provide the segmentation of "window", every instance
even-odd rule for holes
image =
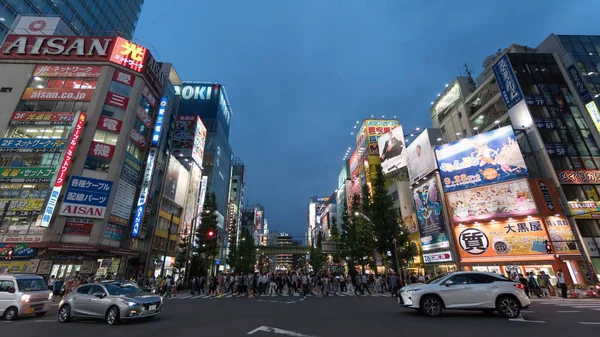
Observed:
[[[500,281],[500,279],[491,275],[472,273],[474,274],[468,274],[468,277],[470,281],[470,283],[475,284],[483,284],[492,283],[498,281]]]
[[[100,294],[105,294],[104,288],[98,285],[93,285],[89,287],[91,288],[90,289],[89,294],[93,295]]]
[[[29,279],[17,279],[17,283],[19,290],[19,291],[24,292],[39,291],[48,289],[48,287],[44,279],[40,278],[31,278]]]
[[[79,294],[81,294],[88,295],[90,290],[91,290],[92,286],[82,286],[78,288],[77,288],[76,292]]]
[[[29,126],[25,126],[11,127],[7,130],[6,135],[11,138],[25,138],[48,139],[66,139],[69,132],[69,128],[64,126],[37,126],[31,125]]]
[[[13,281],[7,280],[3,280],[5,281],[0,281],[0,292],[9,292],[10,289],[15,289],[15,286]]]
[[[94,141],[103,143],[115,146],[118,140],[119,135],[109,132],[102,130],[96,130],[93,139]]]
[[[137,159],[141,161],[142,161],[144,153],[143,151],[138,145],[131,141],[129,141],[127,148],[127,152],[128,152],[132,155]]]
[[[110,86],[109,91],[120,95],[128,97],[131,95],[132,87],[129,86],[124,84],[113,81]]]
[[[104,105],[103,108],[102,115],[120,120],[122,121],[124,118],[125,114],[125,110],[122,108],[115,107],[110,105]]]
[[[455,284],[468,284],[469,282],[467,275],[469,274],[457,274],[459,275],[455,275],[448,279],[448,281],[452,281],[454,285]]]
[[[394,191],[392,194],[392,198],[395,202],[396,201],[399,199],[398,191]]]

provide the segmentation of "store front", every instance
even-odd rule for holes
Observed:
[[[424,271],[423,275],[427,275],[430,277],[434,277],[441,274],[452,272],[457,270],[457,266],[454,262],[454,258],[451,252],[447,250],[442,251],[438,251],[429,253],[423,253]]]

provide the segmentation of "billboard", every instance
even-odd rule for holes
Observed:
[[[0,152],[44,152],[46,153],[59,152],[63,149],[67,142],[67,139],[47,139],[25,138],[0,138]]]
[[[379,156],[381,159],[381,165],[384,175],[396,169],[406,166],[406,157],[403,130],[401,125],[398,125],[397,127],[379,137],[377,141],[379,152]]]
[[[102,180],[79,176],[72,176],[68,185],[60,210],[60,215],[71,216],[76,216],[84,218],[93,218],[102,219],[105,217],[106,209],[113,183],[112,181]]]
[[[563,171],[557,171],[557,175],[559,180],[561,184],[596,184],[600,183],[600,170],[581,170],[577,171],[571,170],[565,170]]]
[[[413,192],[413,196],[421,241],[422,250],[426,251],[439,248],[447,248],[450,246],[447,232],[442,212],[442,202],[435,177],[433,177],[416,187]]]
[[[165,115],[169,104],[168,97],[164,96],[161,99],[159,108],[151,141],[151,147],[157,147],[159,143],[161,136],[162,128],[164,121]],[[138,109],[139,111],[139,106]]]
[[[93,66],[71,65],[37,65],[32,75],[32,76],[47,77],[74,77],[97,78],[100,74],[103,66]]]
[[[9,215],[30,215],[39,214],[43,206],[45,199],[26,199],[24,198],[20,199],[16,199],[0,199],[0,213],[6,216]]]
[[[147,160],[146,167],[143,180],[134,215],[134,218],[131,231],[131,237],[138,238],[142,224],[143,219],[150,185],[153,175],[154,166],[157,149],[151,148],[148,154]]]
[[[50,168],[30,167],[24,168],[14,167],[0,167],[0,182],[12,182],[16,183],[20,182],[25,183],[42,183],[51,181],[56,171],[56,168]]]
[[[189,181],[187,187],[187,191],[186,195],[184,213],[183,222],[186,230],[191,230],[192,225],[195,216],[200,215],[196,212],[198,196],[200,190],[201,176],[201,172],[200,168],[196,165],[192,163],[190,169]]]
[[[23,100],[49,100],[72,101],[91,101],[95,89],[77,89],[55,88],[45,88],[41,89],[28,87],[30,88],[26,88],[21,98]]]
[[[351,179],[358,175],[358,169],[359,165],[358,158],[358,149],[355,149],[355,150],[352,154],[349,160],[349,174]]]
[[[14,112],[12,116],[10,121],[10,125],[71,125],[74,120],[76,116],[76,112]]]
[[[544,219],[549,236],[555,253],[560,254],[572,254],[581,255],[577,247],[576,240],[569,223],[567,220],[556,217],[549,217]]]
[[[142,72],[143,70],[147,49],[137,44],[127,40],[121,37],[116,37],[114,48],[110,56],[110,61],[112,62],[128,68],[137,72]]]
[[[591,95],[586,85],[575,64],[573,64],[567,68],[567,71],[571,80],[574,85],[579,96],[584,104],[586,104],[592,100]]]
[[[92,156],[107,159],[109,160],[112,159],[115,150],[115,146],[108,144],[103,143],[94,141],[92,141],[88,154]]]
[[[196,123],[195,130],[193,147],[192,152],[192,158],[201,168],[202,166],[207,131],[199,116],[196,116]]]
[[[568,206],[573,214],[575,219],[595,219],[600,218],[600,201],[568,201]]]
[[[536,218],[532,218],[524,220],[497,221],[484,224],[477,224],[469,226],[456,226],[454,230],[457,238],[459,251],[460,256],[464,258],[483,257],[495,257],[527,255],[547,255],[544,241],[549,239],[542,219]]]
[[[63,234],[65,235],[88,236],[90,236],[93,228],[94,223],[93,220],[89,219],[72,218],[68,218],[66,222],[63,230]]]
[[[128,225],[134,201],[141,169],[141,162],[137,160],[134,156],[127,152],[125,156],[125,160],[121,172],[110,216],[108,221],[121,225]]]
[[[438,168],[433,149],[434,146],[442,145],[441,137],[442,138],[441,130],[437,129],[425,129],[411,144],[407,146],[406,152],[409,178],[412,185],[421,178]]]
[[[526,177],[528,172],[518,144],[511,126],[507,126],[468,138],[439,146],[435,148],[440,173],[444,190],[448,192],[468,188],[492,184],[521,177]]]
[[[175,130],[173,137],[173,144],[174,154],[178,157],[192,157],[192,153],[194,148],[194,144],[198,125],[196,120],[197,116],[178,116],[177,119]],[[204,126],[200,122],[200,125]]]
[[[58,199],[74,155],[78,145],[87,116],[84,112],[80,112],[78,116],[69,142],[62,162],[58,169],[57,176],[43,215],[41,218],[40,227],[49,227],[52,216],[57,205]]]
[[[130,140],[141,148],[142,150],[146,148],[146,146],[147,142],[145,137],[138,131],[134,128],[132,128],[131,131],[130,136]]]
[[[53,35],[56,31],[61,23],[61,17],[46,17],[36,16],[22,15],[24,16],[19,16],[13,27],[12,31],[18,34],[45,35]],[[64,23],[62,23],[63,29],[66,28]]]
[[[506,182],[453,192],[446,193],[450,215],[455,223],[491,219],[499,217],[504,217],[536,214],[538,210],[527,180],[525,179],[516,181]]]
[[[507,109],[510,109],[523,100],[523,93],[521,91],[507,54],[503,54],[492,67],[502,97]]]
[[[400,126],[398,120],[383,120],[385,119],[378,120],[370,119],[364,121],[357,135],[357,148],[366,147],[365,152],[372,156],[380,156],[378,145],[378,138],[396,128]]]

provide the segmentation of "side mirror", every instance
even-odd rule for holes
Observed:
[[[450,280],[448,280],[444,282],[444,284],[447,288],[448,287],[453,284],[454,284],[454,282]]]
[[[8,289],[8,293],[14,294],[15,292],[15,288],[13,287],[9,287]]]
[[[94,293],[92,296],[102,299],[103,298],[106,296],[104,292],[97,292],[99,293]]]

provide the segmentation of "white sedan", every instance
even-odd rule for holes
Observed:
[[[523,285],[498,274],[483,272],[453,272],[435,277],[424,283],[412,284],[402,288],[399,292],[397,300],[401,306],[415,309],[430,317],[439,317],[444,309],[479,310],[486,312],[498,311],[501,316],[511,318],[519,317],[521,309],[529,308],[531,301],[525,294]]]

